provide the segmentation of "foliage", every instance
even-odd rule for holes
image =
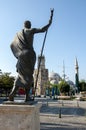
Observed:
[[[81,91],[86,91],[86,83],[83,79],[79,84],[80,90]]]
[[[12,88],[13,86],[14,81],[14,77],[9,75],[11,74],[9,73],[2,73],[4,74],[0,75],[0,88]]]
[[[70,89],[70,85],[65,81],[63,80],[59,83],[58,87],[59,85],[59,89],[61,93],[69,93]]]

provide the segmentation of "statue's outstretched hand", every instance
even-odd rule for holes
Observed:
[[[49,25],[51,25],[53,16],[54,9],[51,9],[51,14],[49,22]]]

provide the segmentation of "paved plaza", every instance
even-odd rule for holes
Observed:
[[[38,102],[41,106],[40,111],[40,130],[86,130],[86,101],[82,101],[72,100],[74,101],[66,100],[55,100],[48,98],[35,98],[36,102],[37,100]],[[3,103],[3,101],[4,100],[0,99],[0,103]],[[21,97],[22,100],[25,98],[23,97]],[[16,97],[19,99],[20,97]]]
[[[86,130],[86,102],[84,101],[75,101],[77,100],[71,101],[65,101],[67,100],[63,101],[62,100],[58,101],[53,101],[55,100],[51,101],[49,99],[49,101],[45,99],[46,100],[43,100],[39,99],[41,100],[40,103],[42,103],[42,107],[40,109],[40,124],[41,130]]]

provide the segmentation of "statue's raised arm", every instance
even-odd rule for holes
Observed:
[[[51,14],[49,22],[50,25],[52,22],[54,9],[51,9]]]
[[[43,27],[41,28],[34,28],[33,31],[34,33],[38,33],[41,32],[39,33],[47,31],[50,26],[52,23],[53,15],[54,9],[51,9],[51,15],[49,21],[49,23]]]

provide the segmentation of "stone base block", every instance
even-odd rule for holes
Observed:
[[[40,130],[40,124],[39,109],[39,104],[31,105],[15,105],[11,104],[13,105],[9,104],[11,105],[7,104],[1,104],[0,107],[0,130]]]

